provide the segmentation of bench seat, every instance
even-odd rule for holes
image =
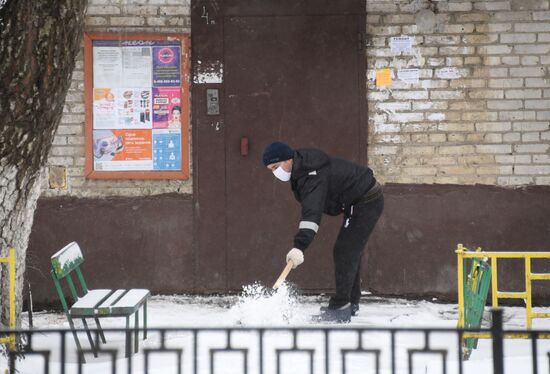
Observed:
[[[93,290],[89,290],[89,292],[83,296],[79,298],[77,302],[73,304],[70,310],[71,316],[76,317],[95,317],[96,306],[102,303],[113,291],[109,289],[95,289]]]

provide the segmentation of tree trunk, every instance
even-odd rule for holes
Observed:
[[[22,306],[26,251],[31,230],[35,208],[40,192],[41,171],[46,162],[53,138],[61,118],[66,94],[70,85],[75,58],[79,50],[82,37],[87,0],[8,0],[4,2],[0,0],[0,231],[0,256],[6,257],[11,246],[16,249],[16,313],[18,324]],[[9,315],[7,267],[2,265],[1,284],[2,323],[7,324]]]

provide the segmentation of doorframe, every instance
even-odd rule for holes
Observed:
[[[357,15],[360,44],[357,49],[359,117],[360,122],[359,145],[359,162],[367,164],[368,116],[366,89],[366,79],[367,65],[365,50],[366,30],[366,0],[326,0],[326,8],[319,7],[319,0],[305,0],[297,3],[293,0],[289,0],[288,4],[292,6],[292,12],[288,12],[280,8],[281,0],[275,0],[266,4],[265,0],[191,0],[191,99],[192,155],[193,204],[194,233],[193,246],[195,252],[194,275],[194,292],[201,293],[227,292],[228,283],[227,270],[227,247],[226,240],[227,222],[225,212],[227,198],[226,193],[226,156],[224,109],[223,61],[224,55],[224,39],[223,28],[225,16],[320,15]],[[206,115],[206,89],[219,89],[220,115]],[[209,82],[204,80],[205,73],[221,74],[222,82]]]

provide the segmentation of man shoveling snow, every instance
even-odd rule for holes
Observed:
[[[300,149],[294,150],[284,142],[273,142],[266,147],[263,154],[263,163],[280,181],[289,182],[296,199],[302,206],[302,213],[298,232],[294,238],[294,247],[288,253],[286,257],[287,262],[292,262],[294,269],[304,262],[304,252],[312,242],[318,230],[323,213],[333,216],[343,214],[343,222],[333,250],[336,292],[334,296],[330,298],[328,306],[321,308],[321,314],[317,317],[322,321],[349,322],[358,310],[361,293],[360,284],[360,268],[363,252],[368,240],[383,210],[384,201],[381,187],[374,177],[371,169],[345,160],[330,156],[318,149]]]

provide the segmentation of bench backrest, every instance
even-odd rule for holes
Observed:
[[[62,249],[57,252],[53,255],[51,257],[52,268],[57,279],[62,279],[84,262],[83,256],[79,246],[76,242],[71,242]]]
[[[87,294],[88,292],[87,286],[81,271],[80,270],[80,265],[85,261],[79,246],[76,242],[72,242],[51,256],[52,267],[51,272],[55,287],[65,312],[68,313],[68,305],[65,298],[60,281],[66,279],[73,301],[76,302],[79,297],[74,283],[71,274],[74,270],[77,276],[77,279],[80,284],[81,294]]]

